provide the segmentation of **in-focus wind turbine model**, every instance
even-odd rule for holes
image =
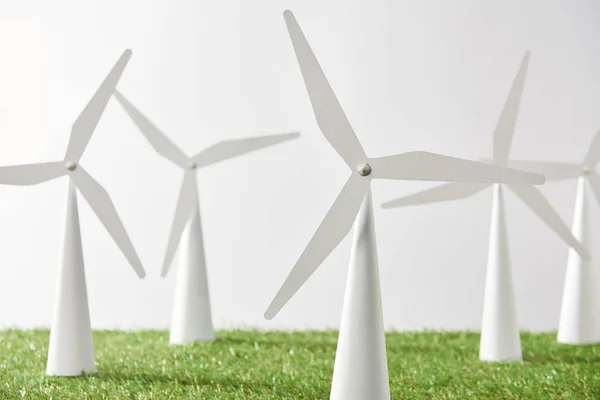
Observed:
[[[292,13],[285,10],[284,16],[317,122],[323,134],[353,172],[265,313],[266,319],[272,319],[309,278],[348,233],[354,221],[354,236],[333,376],[330,398],[338,400],[377,400],[390,398],[381,299],[370,183],[372,179],[493,182],[541,184],[545,181],[542,176],[477,162],[464,160],[426,152],[413,152],[378,158],[369,158],[365,153]]]
[[[495,183],[494,188],[490,238],[480,350],[480,359],[487,361],[500,361],[521,360],[522,356],[521,350],[519,329],[517,321],[507,239],[503,194],[503,186]],[[530,52],[526,52],[495,129],[493,149],[493,163],[499,166],[507,166],[511,144],[515,129],[530,56]],[[506,186],[519,198],[561,238],[585,260],[589,260],[589,253],[571,233],[566,225],[540,191],[531,185],[506,184]],[[469,197],[487,188],[488,184],[450,183],[384,203],[382,208],[390,208],[460,199]]]
[[[19,185],[33,185],[66,175],[70,178],[67,197],[66,218],[60,269],[59,268],[53,321],[51,328],[47,367],[47,375],[75,376],[95,369],[94,354],[88,304],[77,202],[76,189],[79,190],[121,250],[140,278],[145,277],[145,272],[127,233],[106,190],[83,169],[78,163],[107,104],[131,56],[131,50],[127,50],[123,54],[72,126],[71,136],[64,161],[14,166],[0,167],[0,184]]]
[[[179,267],[175,291],[175,296],[170,335],[170,344],[186,344],[198,341],[211,341],[215,339],[210,306],[208,282],[198,199],[196,173],[197,169],[299,137],[298,132],[223,141],[211,146],[190,158],[179,148],[130,102],[117,90],[115,96],[126,112],[156,151],[180,167],[184,170],[183,178],[167,248],[162,268],[162,277],[166,276],[179,243],[183,234],[183,242],[180,250]]]
[[[600,331],[596,290],[596,271],[590,260],[583,259],[571,249],[569,253],[557,338],[558,342],[569,344],[588,344],[600,342]],[[589,199],[586,181],[592,189],[597,201],[600,202],[600,177],[595,169],[600,159],[600,129],[594,137],[582,164],[557,162],[519,161],[510,161],[508,165],[518,165],[527,170],[540,171],[545,174],[549,180],[564,180],[577,178],[578,182],[572,228],[572,232],[585,247],[590,245],[590,232],[588,208]]]

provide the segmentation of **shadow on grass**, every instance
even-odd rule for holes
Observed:
[[[112,371],[106,371],[104,372],[98,372],[92,375],[78,377],[74,379],[87,379],[92,376],[96,379],[104,382],[111,383],[121,386],[131,384],[132,382],[155,386],[171,386],[175,385],[187,387],[197,387],[214,388],[218,386],[224,393],[233,392],[258,392],[264,394],[269,393],[278,397],[285,396],[294,396],[302,392],[303,388],[295,385],[294,381],[285,381],[284,386],[280,380],[277,385],[268,383],[266,375],[262,381],[260,379],[246,380],[235,377],[222,375],[216,376],[212,375],[208,376],[202,374],[172,377],[164,374],[156,373],[135,372],[131,373]]]
[[[265,336],[263,337],[258,337],[249,340],[236,337],[218,337],[214,343],[223,345],[230,344],[254,346],[255,341],[260,347],[276,347],[289,349],[290,348],[298,349],[303,348],[313,351],[315,350],[328,351],[335,351],[337,344],[337,336],[325,337],[320,338],[316,341],[314,337],[302,336],[291,336],[275,337]]]
[[[550,354],[545,354],[523,355],[523,361],[525,362],[539,364],[553,364],[560,363],[573,365],[578,364],[600,364],[600,356],[592,357],[581,355],[568,354],[568,352],[556,352],[556,351]]]

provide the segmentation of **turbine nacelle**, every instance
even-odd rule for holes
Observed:
[[[367,163],[360,163],[356,168],[356,172],[357,170],[358,174],[364,177],[365,177],[371,174],[372,170],[372,167]]]

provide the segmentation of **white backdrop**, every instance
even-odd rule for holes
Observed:
[[[291,1],[103,0],[25,0],[0,3],[0,165],[62,159],[71,124],[125,47],[134,52],[118,88],[190,154],[220,140],[266,133],[300,130],[304,136],[297,140],[199,171],[199,183],[214,320],[217,327],[308,328],[338,327],[351,241],[347,237],[274,321],[264,321],[263,312],[341,188],[348,170],[318,130],[282,17],[283,9],[292,8],[368,154],[378,156],[413,150],[426,150],[467,158],[491,156],[492,130],[525,49],[532,49],[532,59],[512,154],[516,158],[581,161],[595,130],[600,128],[600,4],[596,0],[416,1],[380,0]],[[156,155],[113,99],[100,122],[81,163],[108,189],[149,274],[139,281],[98,220],[80,196],[81,221],[92,323],[95,328],[165,328],[169,325],[176,269],[165,279],[158,277],[181,179],[178,168]],[[376,182],[373,189],[386,327],[397,329],[479,329],[481,317],[492,191],[485,191],[466,201],[391,211],[378,209],[380,203],[434,184]],[[0,327],[50,325],[67,184],[64,178],[32,187],[0,186]],[[568,248],[515,198],[507,195],[508,221],[519,321],[524,330],[556,329]],[[542,189],[570,225],[576,181],[546,184]],[[591,211],[596,225],[599,217],[596,204]]]

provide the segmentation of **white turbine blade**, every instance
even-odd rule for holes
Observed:
[[[562,180],[571,179],[579,176],[583,173],[581,164],[570,163],[554,162],[525,161],[521,160],[509,160],[507,166],[516,169],[543,175],[548,180]],[[493,159],[481,158],[478,161],[491,164],[494,164]]]
[[[0,167],[0,184],[13,185],[32,185],[47,181],[64,175],[68,172],[64,162],[50,162],[48,163],[27,164],[21,165]]]
[[[600,160],[600,130],[598,130],[595,135],[591,143],[586,156],[584,163],[584,165],[591,169],[595,168]]]
[[[157,152],[174,163],[184,168],[188,167],[190,161],[188,156],[179,148],[130,102],[120,92],[115,91],[114,96],[121,105],[132,120],[154,149]]]
[[[294,16],[290,10],[284,11],[284,17],[309,96],[318,125],[326,138],[352,170],[367,158],[361,145],[319,64]]]
[[[582,168],[581,164],[556,162],[546,162],[530,161],[512,160],[508,162],[508,167],[544,175],[547,180],[563,180],[575,178],[582,175]]]
[[[77,166],[77,168],[69,173],[70,178],[81,193],[102,223],[140,278],[145,277],[145,271],[139,258],[116,210],[113,203],[105,189],[84,170],[81,166]]]
[[[112,94],[132,54],[132,50],[126,50],[119,59],[72,126],[71,135],[65,158],[69,161],[77,162],[81,157]]]
[[[543,176],[535,174],[483,163],[426,152],[417,151],[396,155],[371,159],[367,162],[371,165],[373,178],[385,179],[410,180],[465,182],[498,183],[518,183],[543,184],[545,180]]]
[[[180,241],[184,229],[187,224],[189,219],[192,214],[193,209],[197,204],[197,186],[195,170],[188,170],[184,175],[180,191],[170,235],[166,253],[161,274],[163,277],[167,275],[173,258]]]
[[[496,126],[494,134],[493,152],[494,156],[494,161],[496,165],[506,166],[508,159],[517,121],[521,99],[524,87],[529,61],[531,52],[527,51],[522,61],[518,72],[514,80],[503,109]]]
[[[371,180],[356,174],[352,174],[331,207],[302,254],[269,306],[265,314],[265,319],[272,319],[309,278],[349,232],[357,215]]]
[[[383,203],[382,208],[387,209],[407,206],[441,202],[462,199],[472,196],[489,186],[489,184],[485,183],[455,182],[451,182],[416,193]]]
[[[600,205],[600,177],[595,171],[587,175],[588,181],[591,187],[597,201]]]
[[[586,249],[573,235],[568,227],[560,217],[542,193],[536,188],[530,185],[517,185],[509,184],[508,187],[543,221],[565,242],[577,252],[583,260],[590,260],[590,254]]]
[[[212,164],[241,155],[278,144],[299,137],[299,132],[297,132],[249,138],[223,141],[216,144],[195,155],[193,158],[198,167],[206,166]]]

